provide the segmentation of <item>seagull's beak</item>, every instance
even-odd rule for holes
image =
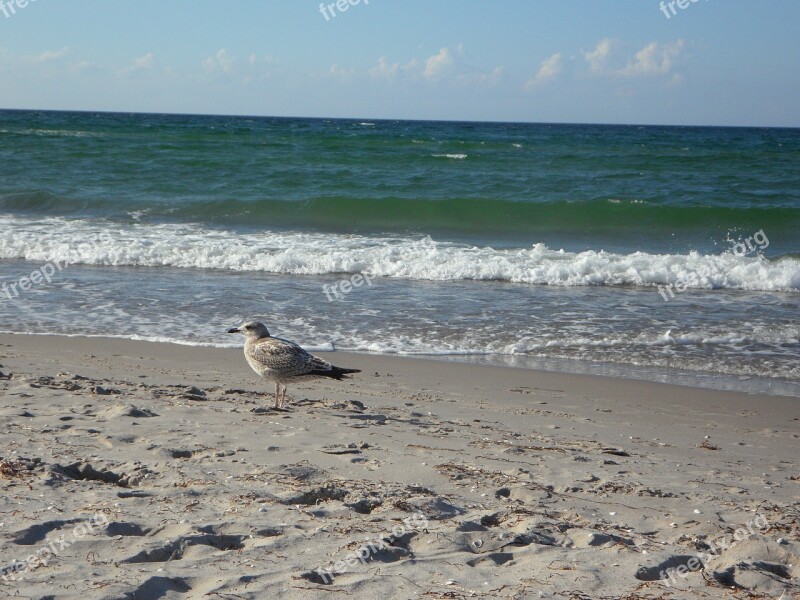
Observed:
[[[241,333],[241,330],[237,328],[232,328],[227,331],[228,334],[238,333]]]

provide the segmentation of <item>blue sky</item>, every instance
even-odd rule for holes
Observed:
[[[680,0],[668,18],[655,0],[367,0],[325,17],[314,0],[136,0],[5,0],[0,3],[0,108],[21,108],[338,117],[711,125],[800,126],[800,3],[795,0]]]

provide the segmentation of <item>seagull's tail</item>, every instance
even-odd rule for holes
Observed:
[[[317,375],[323,377],[328,377],[333,379],[340,380],[344,379],[346,375],[361,372],[361,369],[350,369],[337,367],[333,366],[330,370],[315,370],[311,372],[313,375]]]

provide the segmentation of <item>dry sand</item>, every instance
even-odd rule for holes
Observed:
[[[289,410],[272,410],[271,385],[260,382],[237,351],[116,340],[4,335],[0,337],[0,568],[0,594],[20,598],[524,598],[800,598],[800,399],[749,395],[630,381],[441,362],[336,353],[336,364],[364,369],[351,381],[310,383],[289,388]],[[682,565],[696,568],[665,585],[659,573]]]

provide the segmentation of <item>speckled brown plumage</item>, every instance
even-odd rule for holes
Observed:
[[[326,377],[341,380],[348,374],[361,372],[357,369],[346,369],[337,367],[326,361],[309,353],[294,342],[271,336],[267,328],[262,323],[253,321],[236,328],[230,329],[227,333],[241,333],[245,335],[244,355],[251,368],[263,378],[275,383],[275,408],[285,408],[286,383]]]

